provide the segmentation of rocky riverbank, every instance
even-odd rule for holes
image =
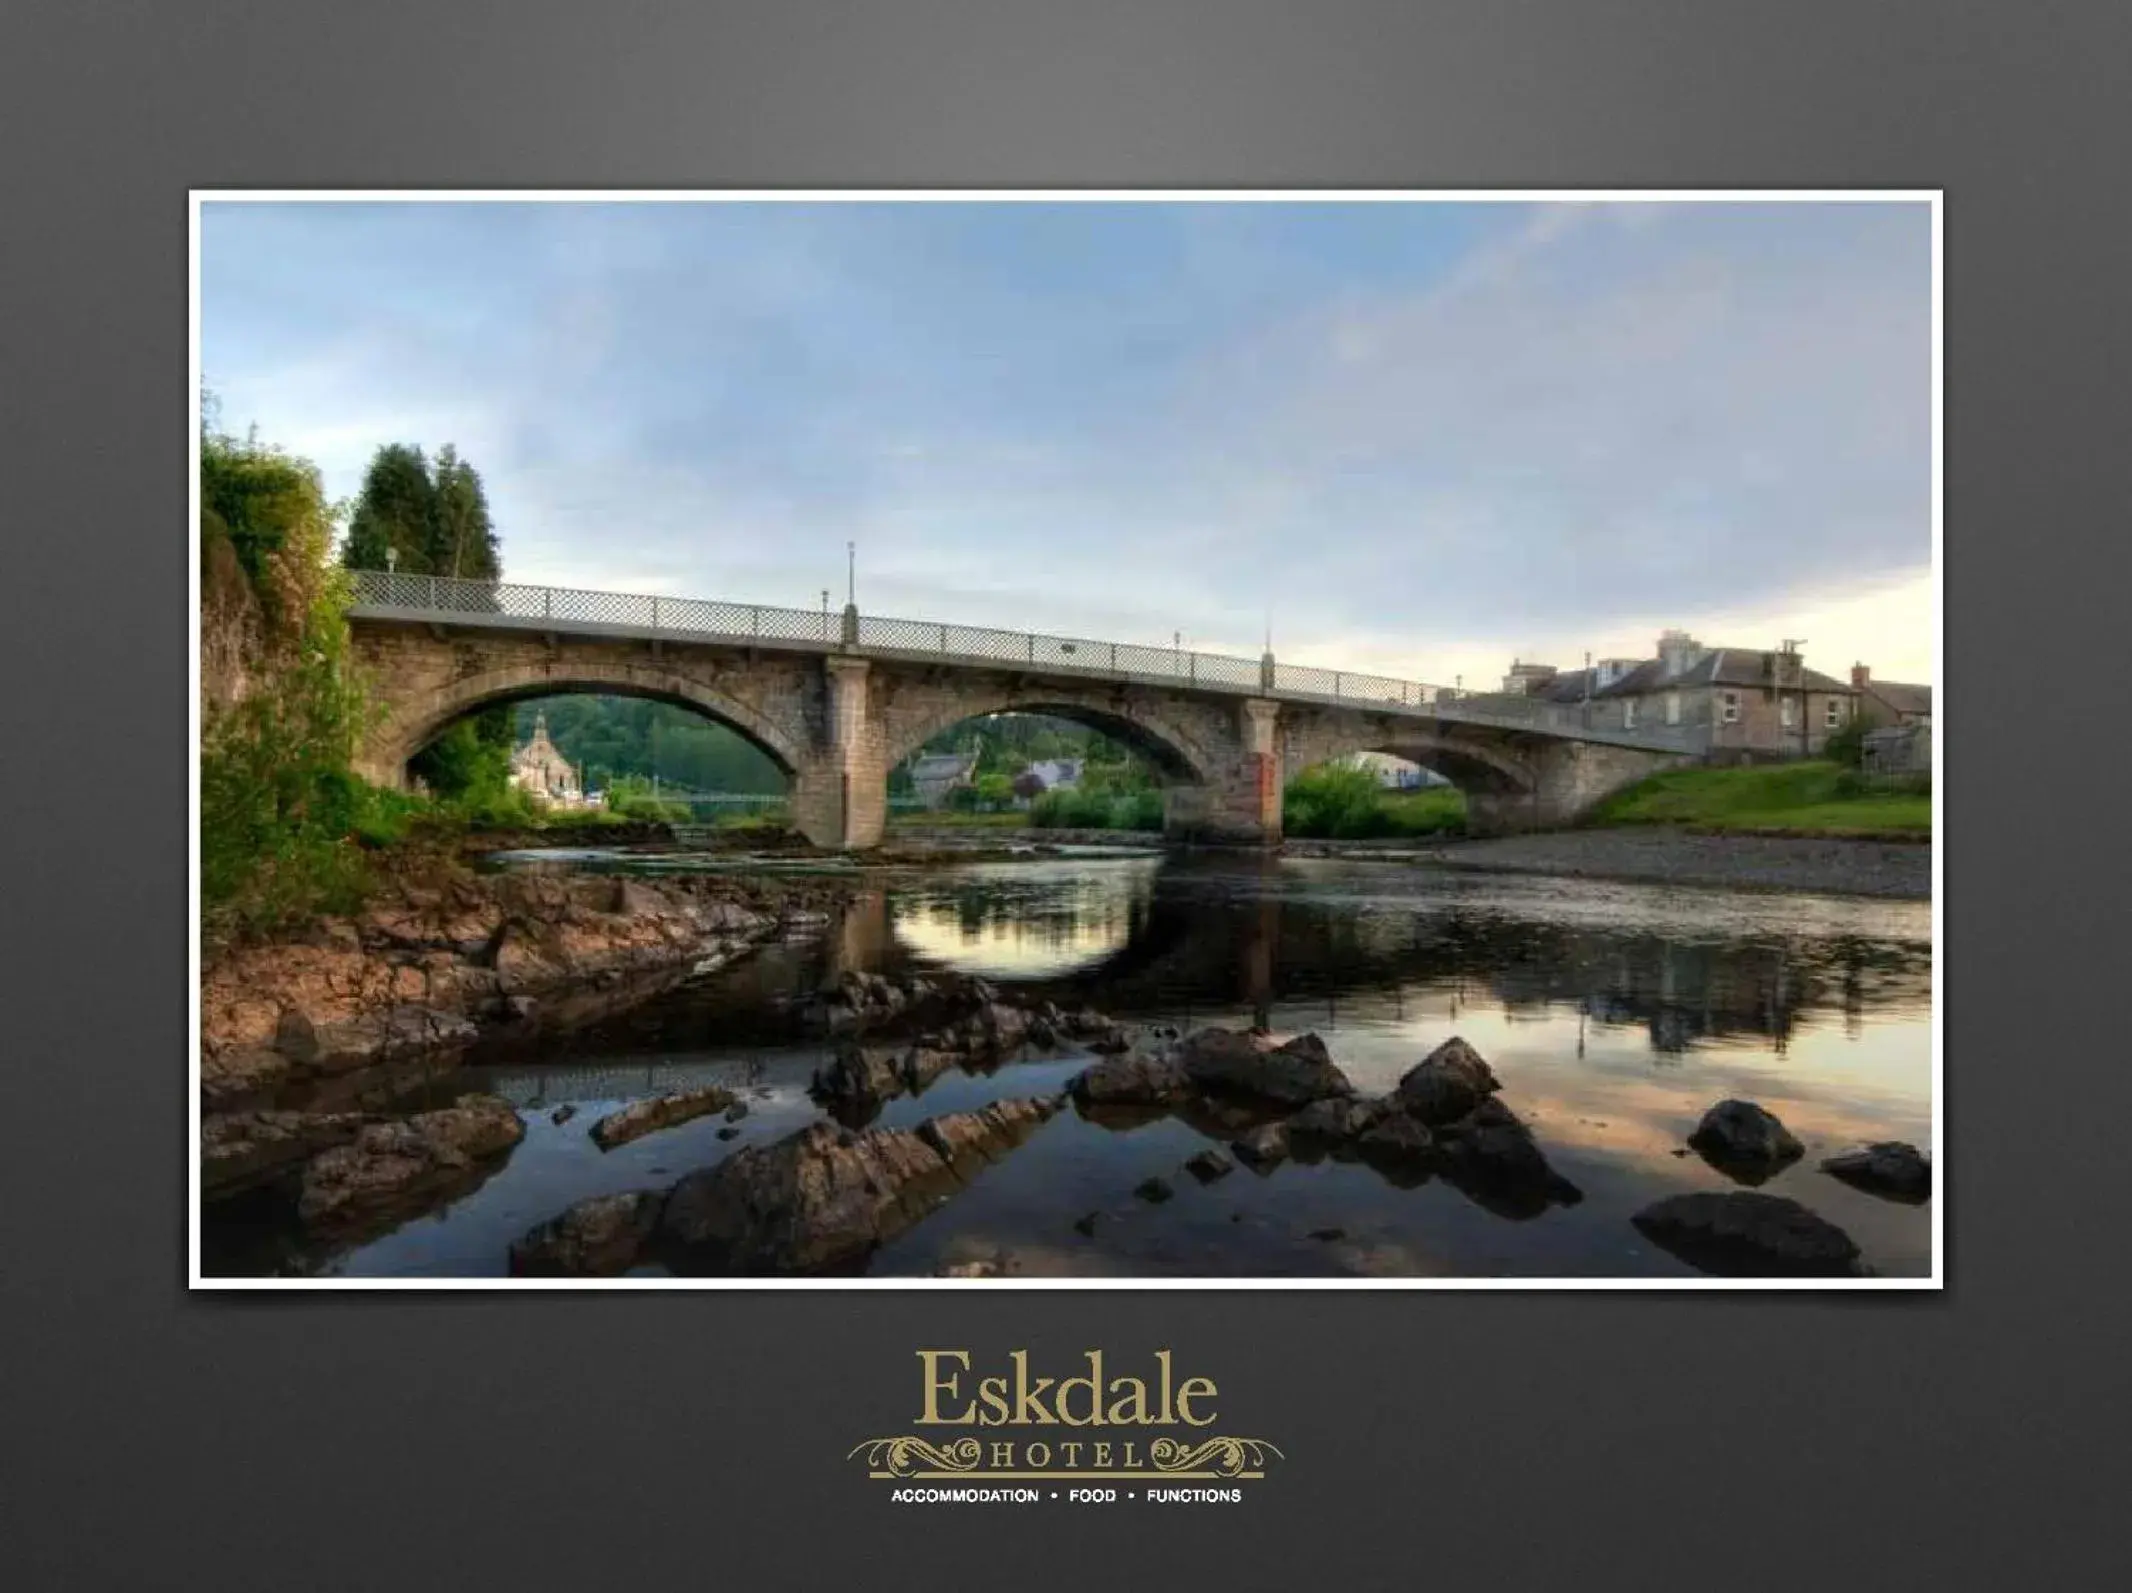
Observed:
[[[469,1147],[453,1121],[385,1116],[394,1101],[451,1069],[475,1042],[515,1041],[592,1021],[682,981],[728,965],[762,943],[815,930],[842,891],[834,882],[686,877],[651,880],[536,871],[478,874],[446,859],[405,862],[358,915],[322,920],[293,937],[225,950],[203,970],[201,993],[202,1188],[210,1200],[279,1179],[335,1154],[337,1167],[362,1146],[374,1160],[398,1158],[396,1176],[359,1171],[357,1182],[415,1186],[509,1148],[497,1135],[475,1135]]]
[[[1653,826],[1566,831],[1429,843],[1289,841],[1283,854],[1427,864],[1465,870],[1926,900],[1932,895],[1932,846],[1927,842],[1898,842],[1843,838],[1700,833],[1677,827]]]

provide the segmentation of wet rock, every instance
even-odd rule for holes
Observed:
[[[1165,1105],[1182,1099],[1188,1092],[1188,1082],[1183,1067],[1174,1059],[1137,1056],[1113,1057],[1089,1067],[1070,1081],[1068,1088],[1077,1100],[1089,1105]]]
[[[1267,1173],[1290,1156],[1291,1150],[1284,1124],[1273,1123],[1264,1125],[1233,1142],[1231,1148],[1238,1160],[1256,1172]]]
[[[637,1100],[593,1123],[589,1135],[604,1151],[691,1119],[727,1110],[736,1100],[730,1091],[716,1085]]]
[[[1802,1155],[1804,1147],[1775,1116],[1753,1102],[1727,1098],[1709,1109],[1687,1141],[1712,1167],[1741,1183],[1756,1184],[1764,1182]]]
[[[1418,1119],[1402,1111],[1393,1110],[1384,1113],[1356,1138],[1355,1149],[1362,1159],[1381,1170],[1405,1175],[1404,1181],[1411,1184],[1425,1181],[1433,1169],[1436,1150],[1435,1137],[1427,1126]]]
[[[274,1049],[255,1046],[227,1047],[212,1055],[203,1055],[200,1064],[200,1086],[203,1108],[208,1111],[228,1111],[255,1101],[264,1104],[289,1077],[293,1069],[290,1060]]]
[[[320,1022],[302,1008],[286,1008],[276,1027],[274,1049],[305,1072],[335,1073],[382,1063],[422,1051],[466,1044],[477,1036],[476,1026],[463,1016],[423,1006],[402,1004],[336,1021]]]
[[[817,1122],[779,1141],[739,1151],[715,1167],[684,1177],[672,1190],[661,1218],[658,1236],[693,1264],[733,1273],[802,1273],[854,1266],[880,1244],[921,1219],[963,1185],[956,1164],[970,1168],[1005,1151],[1058,1109],[1055,1099],[995,1103],[984,1112],[932,1119],[915,1131],[877,1128],[855,1133]]]
[[[736,1127],[728,1124],[716,1130],[716,1138],[722,1141],[728,1141],[738,1137],[742,1131]]]
[[[1395,1092],[1402,1109],[1431,1127],[1450,1123],[1469,1115],[1487,1097],[1501,1088],[1488,1063],[1461,1037],[1449,1038],[1401,1078]]]
[[[1311,1230],[1308,1234],[1309,1238],[1322,1242],[1336,1242],[1346,1239],[1346,1231],[1339,1227],[1327,1227]]]
[[[810,1083],[810,1092],[817,1100],[848,1103],[878,1103],[902,1094],[908,1086],[902,1050],[893,1047],[864,1046],[848,1041],[840,1044],[830,1065],[815,1071]]]
[[[1176,1194],[1173,1186],[1159,1176],[1150,1176],[1134,1187],[1134,1196],[1149,1202],[1158,1204],[1170,1200]]]
[[[1073,1228],[1085,1237],[1092,1237],[1102,1217],[1101,1212],[1089,1212],[1074,1221]]]
[[[1354,1086],[1330,1059],[1317,1035],[1303,1035],[1279,1047],[1264,1048],[1246,1034],[1209,1027],[1195,1032],[1179,1044],[1176,1053],[1188,1080],[1199,1088],[1229,1092],[1279,1104],[1299,1107],[1322,1098],[1351,1095]]]
[[[1492,1097],[1481,1102],[1465,1119],[1436,1129],[1437,1158],[1442,1177],[1484,1209],[1518,1221],[1536,1217],[1554,1205],[1575,1205],[1582,1201],[1582,1191],[1552,1168],[1531,1132],[1507,1107]]]
[[[1197,1153],[1185,1162],[1185,1169],[1203,1184],[1215,1181],[1231,1172],[1234,1164],[1219,1151],[1209,1148]]]
[[[1298,1156],[1309,1150],[1350,1147],[1368,1133],[1392,1111],[1387,1099],[1347,1096],[1326,1098],[1312,1102],[1286,1120],[1288,1135]]]
[[[1632,1220],[1639,1231],[1663,1248],[1702,1271],[1724,1276],[1836,1276],[1855,1272],[1859,1249],[1846,1233],[1791,1199],[1757,1192],[1692,1192],[1663,1199],[1635,1214]]]
[[[1087,1049],[1100,1055],[1115,1056],[1130,1052],[1132,1042],[1121,1032],[1113,1030],[1096,1036],[1086,1041]]]
[[[596,1196],[576,1203],[560,1215],[533,1228],[511,1245],[508,1256],[511,1273],[525,1276],[616,1276],[633,1266],[654,1229],[665,1198],[664,1191],[637,1191]]]
[[[746,1100],[735,1100],[726,1110],[724,1114],[726,1121],[730,1123],[739,1121],[747,1117],[750,1113],[750,1106]]]
[[[564,1124],[577,1114],[578,1108],[574,1103],[564,1103],[556,1108],[550,1115],[550,1122],[557,1125]]]
[[[953,1052],[921,1046],[912,1047],[902,1060],[901,1071],[903,1082],[911,1093],[920,1093],[930,1086],[941,1074],[961,1065],[962,1059]]]
[[[978,1111],[943,1115],[920,1124],[915,1132],[945,1160],[961,1180],[967,1183],[986,1163],[996,1161],[1022,1143],[1056,1111],[1054,1104],[1036,1099],[1019,1099],[992,1103]]]
[[[304,1167],[297,1214],[308,1227],[328,1228],[403,1209],[411,1203],[446,1193],[478,1168],[479,1163],[507,1152],[523,1138],[525,1128],[514,1108],[496,1096],[464,1095],[454,1105],[395,1121],[366,1123],[351,1139],[313,1156]]]
[[[1058,1037],[1055,1029],[1047,1019],[1040,1016],[1031,1020],[1028,1029],[1028,1043],[1035,1047],[1047,1050],[1055,1048],[1058,1043]]]
[[[1931,1162],[1915,1147],[1905,1142],[1879,1142],[1825,1159],[1820,1165],[1822,1170],[1862,1190],[1909,1204],[1921,1203],[1930,1198],[1932,1185]]]
[[[371,1118],[359,1112],[319,1113],[277,1110],[206,1115],[201,1124],[201,1187],[203,1198],[216,1199],[272,1180],[326,1149],[349,1142]]]

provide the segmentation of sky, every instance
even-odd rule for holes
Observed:
[[[1492,686],[1516,657],[1578,668],[1585,657],[1647,657],[1665,627],[1755,650],[1800,638],[1813,668],[1932,680],[1931,216],[1925,203],[1015,202],[209,202],[200,206],[200,365],[223,422],[317,462],[331,497],[352,499],[381,444],[453,445],[482,472],[510,580],[815,608],[844,602],[850,542],[863,612],[1256,655],[1268,637],[1283,660]]]

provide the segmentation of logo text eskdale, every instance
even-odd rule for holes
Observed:
[[[1206,1426],[1215,1420],[1216,1385],[1211,1379],[1195,1376],[1175,1381],[1170,1350],[1156,1351],[1153,1381],[1129,1375],[1105,1379],[1102,1350],[1084,1352],[1085,1372],[1058,1378],[1031,1375],[1027,1350],[1010,1353],[1011,1373],[969,1380],[972,1353],[961,1350],[919,1350],[923,1395],[918,1425]]]

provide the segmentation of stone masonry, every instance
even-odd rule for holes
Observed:
[[[1613,790],[1680,759],[1638,749],[1417,717],[1269,700],[1211,690],[1129,684],[1033,668],[869,656],[852,647],[825,653],[451,626],[356,617],[351,623],[356,660],[368,675],[380,714],[359,755],[358,770],[377,784],[403,785],[407,760],[454,721],[486,707],[535,696],[580,691],[643,696],[692,708],[750,738],[789,776],[793,824],[817,846],[870,849],[883,838],[888,772],[934,735],[976,715],[1013,710],[1046,713],[1101,729],[1147,755],[1165,785],[1166,838],[1182,843],[1273,845],[1280,841],[1282,792],[1289,774],[1356,750],[1381,750],[1435,768],[1466,790],[1473,827],[1483,832],[1558,827]]]

